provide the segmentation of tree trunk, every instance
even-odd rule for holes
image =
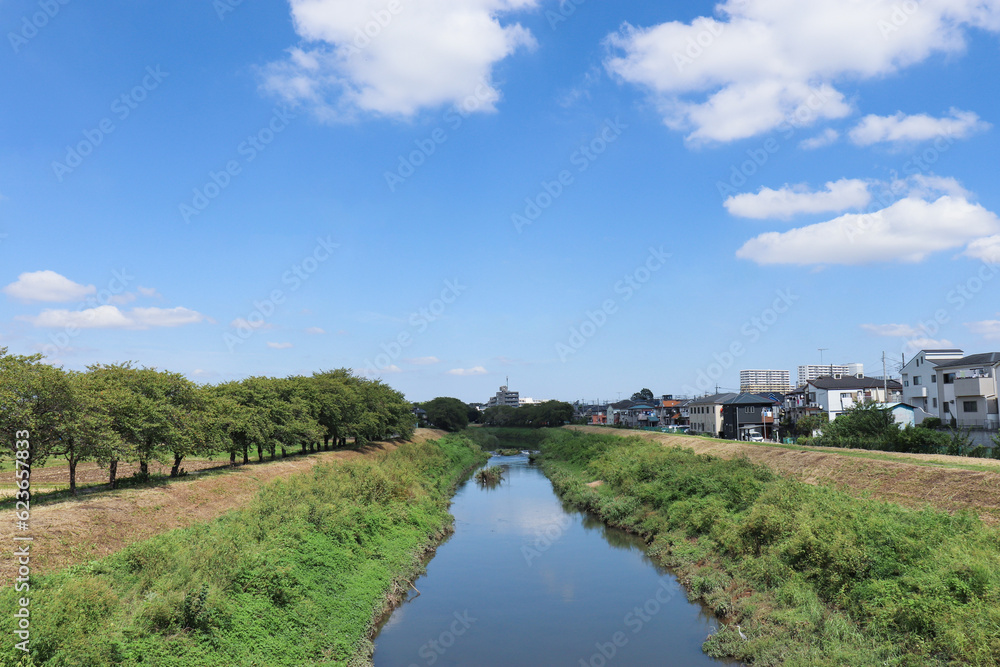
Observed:
[[[283,444],[281,447],[281,458],[287,458],[287,453],[286,448]]]
[[[71,455],[69,461],[69,482],[71,495],[75,496],[77,495],[76,480],[76,470],[78,462],[75,456]]]
[[[230,455],[230,465],[234,467],[236,466],[236,452],[235,450],[231,450]]]
[[[109,479],[110,485],[112,489],[116,489],[117,485],[117,475],[118,459],[112,459],[109,466]]]
[[[179,476],[181,461],[182,463],[183,456],[179,456],[175,454],[174,459],[174,463],[170,475],[173,479]]]
[[[249,448],[246,444],[243,448],[243,464],[246,464],[245,465],[249,463]]]
[[[304,454],[307,453],[307,446],[308,446],[306,441],[302,441],[301,444],[302,453]]]
[[[263,462],[264,458],[263,452],[263,448],[262,446],[258,444],[257,449],[258,456],[259,462]]]
[[[324,434],[324,448],[325,450],[329,450],[329,445],[330,437],[327,433],[325,436]]]
[[[146,478],[149,476],[149,471],[148,462],[143,459],[140,463],[140,475]]]

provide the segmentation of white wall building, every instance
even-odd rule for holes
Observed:
[[[932,349],[919,351],[901,370],[902,392],[902,401],[933,416],[940,417],[940,400],[936,366],[944,362],[961,359],[965,353],[959,349]],[[948,400],[953,404],[955,398],[952,384],[946,391]]]
[[[790,370],[762,370],[752,369],[740,371],[740,393],[766,393],[773,392],[785,394],[791,391],[790,380]]]
[[[832,364],[810,365],[799,365],[797,371],[797,386],[801,386],[812,380],[827,376],[835,376],[839,375],[844,376],[858,376],[864,374],[864,365],[860,363],[852,363],[848,364]]]
[[[892,380],[886,381],[862,377],[844,376],[839,378],[835,377],[824,377],[808,382],[805,389],[807,404],[828,413],[830,420],[854,406],[865,402],[888,403],[898,403],[902,398],[900,382]],[[888,386],[888,395],[885,391]]]
[[[954,360],[940,362],[935,368],[937,379],[938,397],[941,410],[940,417],[946,424],[954,417],[958,428],[980,428],[997,429],[1000,424],[1000,415],[998,409],[998,375],[1000,375],[1000,352],[971,355]]]
[[[515,408],[520,406],[519,392],[513,391],[509,391],[508,386],[506,385],[500,387],[498,392],[488,400],[487,407],[494,407],[504,405]]]

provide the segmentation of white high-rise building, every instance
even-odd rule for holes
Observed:
[[[802,386],[808,382],[822,377],[851,376],[857,377],[864,375],[864,365],[861,363],[852,363],[848,364],[799,365],[797,372],[797,386]]]
[[[519,392],[515,391],[509,391],[507,384],[500,387],[498,392],[493,396],[489,398],[487,407],[494,407],[504,405],[515,408],[520,406]]]
[[[751,369],[740,371],[740,392],[745,393],[764,393],[773,392],[785,394],[791,391],[790,380],[790,370],[767,370]]]

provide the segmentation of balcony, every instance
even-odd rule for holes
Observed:
[[[995,395],[993,379],[988,377],[982,377],[980,378],[956,378],[954,382],[955,397],[991,396]]]

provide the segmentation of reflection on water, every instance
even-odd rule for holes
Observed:
[[[421,593],[411,592],[410,598],[388,618],[376,639],[375,667],[406,667],[459,665],[469,667],[558,666],[577,667],[674,665],[687,666],[722,664],[702,654],[700,647],[713,625],[698,605],[690,604],[672,576],[655,565],[645,554],[642,540],[604,525],[599,519],[573,510],[556,497],[548,479],[523,456],[493,458],[489,464],[505,467],[503,481],[488,488],[471,481],[460,487],[451,508],[456,530],[427,564],[427,573],[414,583]]]

